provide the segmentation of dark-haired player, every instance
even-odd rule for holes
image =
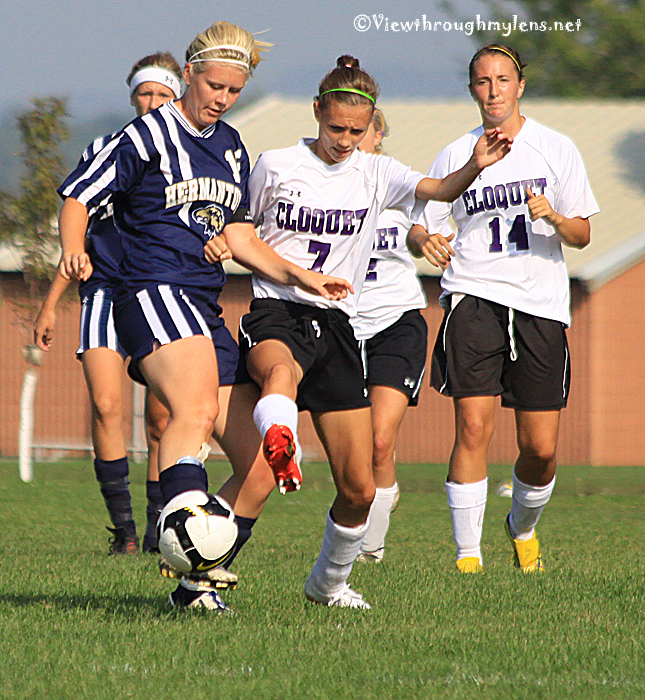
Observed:
[[[565,332],[570,320],[568,276],[561,244],[583,249],[590,241],[589,217],[598,211],[580,155],[570,139],[522,115],[518,104],[525,85],[522,60],[512,48],[492,44],[476,52],[470,64],[470,92],[480,109],[483,125],[449,145],[438,157],[428,173],[438,177],[462,165],[484,129],[501,128],[514,139],[513,150],[507,158],[484,171],[454,205],[427,205],[423,225],[433,235],[423,234],[423,248],[443,269],[441,302],[446,312],[434,349],[431,385],[454,400],[456,434],[446,486],[457,550],[457,569],[466,573],[482,571],[481,536],[487,493],[487,451],[493,433],[495,396],[501,395],[503,405],[515,410],[519,455],[514,469],[511,511],[505,526],[514,548],[515,566],[526,572],[544,570],[535,526],[554,488],[560,410],[566,406],[570,380],[569,357]],[[451,214],[459,230],[453,243],[438,233]]]
[[[329,513],[321,553],[304,587],[308,599],[326,605],[366,608],[370,607],[346,582],[359,551],[375,489],[370,465],[372,442],[370,415],[359,349],[349,322],[367,272],[378,214],[387,208],[409,211],[417,198],[450,200],[459,195],[486,166],[504,156],[509,147],[508,140],[496,129],[481,137],[467,166],[441,180],[425,178],[391,158],[360,153],[357,148],[371,123],[379,88],[353,57],[343,56],[321,82],[313,111],[319,125],[318,138],[301,140],[295,147],[262,153],[250,177],[251,211],[263,241],[283,257],[303,267],[351,281],[355,294],[346,298],[320,298],[290,283],[277,283],[259,275],[253,277],[254,297],[250,312],[240,322],[240,341],[248,349],[247,368],[263,393],[253,416],[264,439],[265,453],[283,490],[293,490],[300,485],[297,434],[298,410],[309,410],[328,457],[338,493]],[[241,251],[230,245],[234,257]]]
[[[351,322],[362,353],[370,402],[373,437],[372,464],[376,493],[370,512],[368,529],[362,542],[358,561],[379,563],[383,558],[390,517],[398,502],[399,492],[395,464],[395,449],[398,433],[408,406],[416,406],[425,370],[427,350],[427,325],[419,310],[426,307],[426,298],[416,273],[416,268],[407,245],[407,237],[412,225],[407,213],[387,209],[379,216],[368,270],[357,305],[356,313]],[[382,153],[382,139],[389,134],[383,111],[376,109],[370,126],[359,148],[366,153]]]
[[[114,224],[112,203],[102,201],[90,211],[86,240],[89,247],[93,268],[92,276],[78,285],[82,308],[80,327],[80,344],[76,355],[82,363],[91,403],[91,433],[95,453],[94,468],[113,526],[109,554],[136,553],[139,544],[131,504],[129,488],[129,467],[122,425],[122,380],[123,364],[126,354],[118,340],[113,319],[114,290],[118,280],[122,251],[120,235]],[[126,81],[130,94],[130,102],[138,116],[143,116],[168,101],[180,97],[181,69],[170,53],[160,52],[142,58],[134,64]],[[35,343],[45,351],[51,347],[56,316],[55,307],[70,282],[58,272],[34,324]],[[158,484],[156,442],[150,441],[147,489],[148,507],[148,524],[143,542],[143,552],[156,549],[155,524],[162,505]],[[81,162],[91,160],[115,134],[93,140],[84,153]],[[160,403],[149,393],[147,401],[148,428],[155,433],[156,423],[151,417],[159,415]]]

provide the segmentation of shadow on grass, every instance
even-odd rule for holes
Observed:
[[[0,605],[7,605],[17,609],[38,608],[45,610],[52,610],[70,612],[79,611],[100,612],[132,619],[133,614],[143,614],[162,617],[174,616],[182,614],[186,611],[172,609],[169,604],[167,595],[136,596],[130,595],[119,596],[84,594],[31,594],[27,593],[13,594],[0,594]],[[191,613],[201,611],[190,611]]]

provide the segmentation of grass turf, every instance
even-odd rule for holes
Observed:
[[[223,594],[236,613],[230,616],[171,610],[165,602],[174,584],[158,576],[155,556],[107,557],[106,517],[89,462],[36,465],[33,484],[19,482],[15,461],[0,462],[0,629],[5,645],[0,664],[0,697],[61,699],[165,698],[296,699],[485,698],[489,699],[645,698],[644,598],[645,468],[561,468],[554,496],[538,528],[547,570],[545,575],[524,575],[514,571],[502,525],[511,501],[495,496],[495,485],[510,474],[510,468],[492,467],[484,536],[484,576],[460,576],[455,572],[453,546],[443,484],[445,467],[400,465],[401,503],[393,517],[385,561],[379,565],[356,565],[350,581],[375,606],[369,611],[324,608],[305,603],[302,586],[319,550],[325,515],[334,493],[326,465],[306,465],[304,491],[284,496],[274,493],[254,530],[254,536],[233,567],[242,577],[238,590]],[[143,466],[132,467],[132,499],[141,527],[145,517]],[[209,465],[212,486],[221,483],[228,474],[227,464],[214,462]]]

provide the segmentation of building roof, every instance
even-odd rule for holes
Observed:
[[[564,248],[570,275],[595,288],[607,282],[645,257],[645,105],[643,100],[620,100],[596,101],[553,99],[524,99],[521,111],[539,122],[572,138],[584,158],[591,185],[602,212],[591,218],[592,243],[582,251]],[[421,172],[426,172],[436,156],[449,143],[480,124],[477,106],[471,101],[450,101],[446,102],[382,100],[381,104],[391,131],[384,144],[387,154]],[[318,128],[313,117],[311,100],[290,98],[274,95],[252,105],[229,120],[240,132],[253,164],[262,151],[294,145],[302,136],[315,136]],[[436,269],[424,261],[419,270],[424,274],[439,274]]]

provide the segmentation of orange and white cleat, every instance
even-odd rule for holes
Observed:
[[[300,451],[296,443],[292,432],[287,426],[274,424],[266,432],[263,443],[263,453],[274,474],[277,486],[282,494],[300,490],[302,481],[302,474],[300,468]]]

